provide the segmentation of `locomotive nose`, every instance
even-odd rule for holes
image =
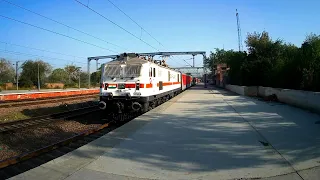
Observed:
[[[104,101],[100,101],[98,105],[98,107],[102,110],[106,109],[106,103]]]

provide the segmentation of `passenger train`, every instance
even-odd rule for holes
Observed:
[[[168,100],[183,91],[198,83],[200,80],[191,76],[169,68],[164,61],[149,59],[146,58],[134,53],[123,53],[113,60],[103,65],[101,76],[99,108],[109,113],[118,114],[132,112],[141,112],[143,113]]]

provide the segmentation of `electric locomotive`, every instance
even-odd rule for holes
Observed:
[[[187,75],[175,70],[169,68],[164,61],[147,58],[134,53],[123,53],[113,60],[103,65],[101,74],[100,97],[99,107],[106,112],[117,114],[135,112],[145,112],[154,107],[166,101],[179,93],[183,90],[194,84],[191,76]]]

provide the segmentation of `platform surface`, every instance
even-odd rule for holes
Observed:
[[[320,179],[320,137],[319,116],[297,108],[277,103],[267,103],[254,99],[233,94],[223,90],[210,87],[206,89],[201,86],[195,86],[160,106],[135,119],[110,133],[76,150],[36,168],[12,178],[13,179],[75,179],[129,179],[133,180],[154,179],[224,179],[259,178],[271,180],[296,180],[300,179],[313,180]]]

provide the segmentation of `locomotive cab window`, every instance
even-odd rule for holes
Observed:
[[[156,77],[156,70],[157,69],[153,68],[153,77]]]
[[[152,66],[149,70],[149,77],[152,77]]]
[[[180,82],[180,77],[178,73],[177,76],[178,81],[176,82]]]
[[[140,75],[141,69],[141,65],[126,65],[124,68],[124,77],[139,77]]]
[[[141,65],[128,65],[124,66],[114,65],[106,65],[105,69],[104,70],[103,79],[105,79],[112,78],[110,79],[122,77],[126,78],[139,77],[141,72]]]
[[[168,71],[168,81],[170,81],[170,71]]]

